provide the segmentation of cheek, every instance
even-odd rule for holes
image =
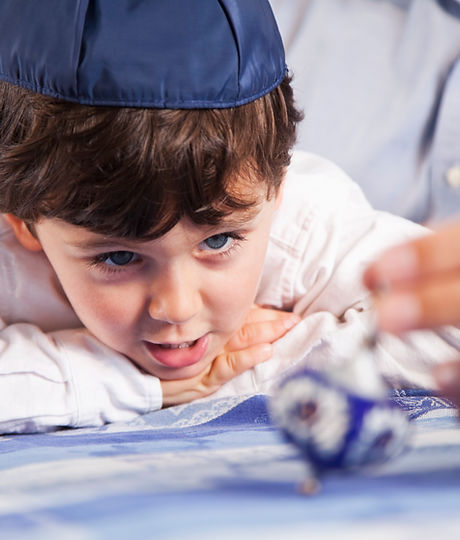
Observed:
[[[257,291],[263,264],[265,251],[261,250],[260,254],[252,252],[251,257],[241,257],[241,262],[224,276],[220,283],[214,283],[212,287],[213,293],[213,301],[215,309],[215,315],[217,314],[222,325],[229,329],[232,332],[240,328],[253,304]]]
[[[126,291],[118,286],[115,292],[112,287],[92,286],[88,283],[82,291],[81,287],[70,287],[66,292],[69,300],[83,325],[97,337],[105,342],[121,339],[126,339],[126,335],[134,327],[139,316],[139,304],[133,291]]]

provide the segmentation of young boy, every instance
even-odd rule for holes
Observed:
[[[372,210],[353,183],[334,166],[312,155],[290,156],[300,115],[295,108],[280,38],[267,1],[179,0],[137,2],[98,0],[75,2],[14,0],[0,5],[0,151],[1,271],[0,432],[33,432],[57,427],[98,425],[212,394],[269,391],[277,376],[303,358],[311,364],[339,364],[365,337],[369,300],[359,277],[371,259],[387,245],[421,233],[415,225]],[[386,338],[377,362],[384,376],[401,384],[430,384],[429,364],[452,358],[455,352],[437,335],[425,333],[406,344],[395,338]],[[272,359],[269,344],[295,325],[300,315],[302,321],[274,346]],[[254,303],[287,312],[275,317],[273,310],[254,310]]]

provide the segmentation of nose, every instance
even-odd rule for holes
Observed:
[[[193,273],[184,268],[179,267],[166,269],[159,273],[158,277],[152,284],[148,310],[151,318],[173,324],[182,324],[190,320],[199,312],[202,307],[202,299],[200,290],[197,281]]]

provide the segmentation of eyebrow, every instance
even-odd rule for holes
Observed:
[[[120,246],[122,244],[132,244],[132,241],[125,240],[121,238],[95,238],[93,239],[86,239],[81,241],[77,240],[73,241],[68,241],[66,245],[80,249],[100,249],[105,248],[107,249]]]
[[[136,244],[145,242],[145,240],[136,240],[125,238],[98,237],[81,240],[69,241],[66,244],[77,249],[88,250],[104,249],[108,250],[122,246],[128,249],[136,249]],[[210,229],[217,228],[229,228],[240,227],[251,222],[259,215],[261,210],[258,204],[234,213],[231,216],[225,217],[215,225],[209,225]],[[205,224],[203,227],[207,227]]]

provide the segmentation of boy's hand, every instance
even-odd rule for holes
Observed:
[[[296,315],[278,310],[253,306],[245,322],[238,332],[228,341],[224,349],[204,371],[198,375],[189,379],[170,381],[161,380],[163,394],[163,407],[186,403],[212,394],[228,381],[256,365],[269,359],[272,353],[271,343],[280,338],[301,319]]]

